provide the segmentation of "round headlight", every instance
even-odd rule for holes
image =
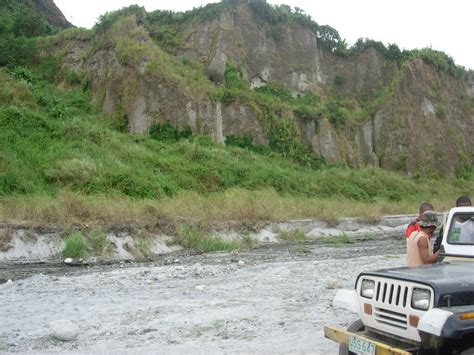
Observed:
[[[425,289],[415,288],[412,293],[412,296],[411,305],[413,309],[421,310],[425,311],[429,309],[431,301],[431,291]]]
[[[361,296],[367,298],[372,299],[374,295],[375,285],[375,281],[371,280],[368,280],[364,279],[363,281],[362,279],[361,290]]]

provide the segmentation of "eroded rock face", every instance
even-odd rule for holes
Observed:
[[[55,27],[63,29],[68,28],[72,26],[67,20],[61,11],[56,5],[53,0],[29,0],[37,11],[40,12],[44,19],[48,22]]]
[[[468,83],[467,92],[470,97],[474,97],[474,72],[470,72],[468,75]]]
[[[397,93],[378,111],[374,122],[373,151],[381,155],[381,165],[386,168],[397,169],[413,174],[418,172],[425,173],[438,173],[445,176],[454,176],[460,163],[472,165],[472,137],[474,133],[474,114],[471,102],[465,93],[465,87],[462,82],[445,73],[439,73],[432,67],[417,59],[409,65],[402,75]],[[468,154],[467,158],[463,159],[462,154]]]
[[[380,160],[375,151],[374,143],[375,131],[380,132],[381,127],[375,128],[375,120],[364,123],[357,131],[355,137],[355,142],[357,150],[362,160],[366,163],[373,166],[380,167]],[[378,121],[378,123],[383,125],[383,121]]]
[[[91,57],[84,65],[85,70],[90,73],[96,102],[101,106],[104,112],[111,115],[120,112],[127,118],[129,131],[136,133],[147,134],[154,123],[162,123],[169,122],[181,128],[189,127],[196,133],[209,134],[214,141],[223,144],[227,135],[252,136],[255,144],[268,144],[268,139],[266,134],[260,125],[256,114],[250,107],[240,104],[223,105],[219,102],[187,91],[155,75],[149,75],[138,67],[125,66],[121,64],[114,51],[100,51]]]
[[[328,163],[337,163],[342,161],[342,155],[340,151],[340,145],[338,141],[338,135],[334,128],[330,124],[328,120],[323,120],[318,134],[314,135],[312,143],[313,150],[324,157]]]
[[[217,82],[222,82],[226,63],[231,62],[243,68],[248,79],[256,86],[260,86],[262,82],[275,81],[285,82],[294,92],[306,92],[309,87],[309,82],[313,82],[317,68],[317,42],[316,35],[300,26],[292,26],[279,33],[274,32],[272,37],[272,28],[256,20],[250,6],[245,4],[234,6],[234,13],[224,13],[219,20],[195,24],[181,35],[187,40],[184,46],[178,51],[187,57],[200,60],[204,63],[209,76]]]
[[[296,23],[292,24],[284,29],[278,30],[256,18],[251,6],[244,4],[234,5],[234,13],[224,13],[219,19],[209,22],[198,23],[186,30],[182,35],[186,42],[178,52],[186,57],[199,60],[205,64],[207,75],[216,82],[222,82],[226,65],[229,61],[243,68],[253,87],[259,87],[270,81],[280,81],[295,94],[303,94],[309,90],[321,85],[347,93],[369,94],[389,83],[397,70],[397,65],[386,58],[374,48],[369,48],[358,55],[350,57],[341,57],[321,48],[314,32]]]
[[[276,35],[268,25],[256,19],[250,4],[235,4],[234,11],[225,13],[217,20],[194,23],[180,34],[186,40],[176,53],[182,58],[197,60],[204,64],[205,72],[211,80],[217,83],[223,82],[226,65],[230,62],[240,67],[253,88],[261,87],[272,81],[282,82],[295,96],[316,90],[325,100],[335,94],[350,98],[362,97],[373,98],[391,84],[394,88],[372,116],[362,122],[349,117],[347,125],[336,128],[325,118],[318,122],[292,117],[304,143],[331,163],[346,164],[352,167],[369,165],[408,172],[454,176],[459,166],[473,166],[472,142],[474,117],[474,74],[460,79],[438,70],[420,60],[416,60],[401,68],[373,48],[369,48],[356,55],[342,57],[322,48],[313,32],[296,23],[291,24]],[[255,144],[268,144],[268,134],[262,126],[257,112],[249,105],[238,101],[225,105],[207,95],[179,85],[162,73],[149,74],[146,67],[154,58],[145,55],[138,63],[127,65],[121,62],[116,49],[112,46],[107,49],[92,50],[92,45],[85,40],[63,44],[67,52],[62,61],[65,66],[86,72],[91,81],[95,99],[106,114],[122,114],[128,121],[128,127],[131,132],[146,134],[154,123],[169,122],[181,128],[189,127],[196,133],[208,134],[216,142],[223,143],[228,135],[252,136]],[[138,29],[138,40],[151,46],[155,45],[143,29]]]

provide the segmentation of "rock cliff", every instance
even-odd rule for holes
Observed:
[[[258,12],[258,6],[269,6],[260,1],[226,1],[215,6],[223,10],[212,18],[189,16],[173,27],[173,35],[180,40],[170,49],[165,50],[138,15],[124,16],[111,27],[86,40],[71,37],[54,43],[55,53],[61,53],[63,66],[85,73],[90,80],[96,101],[107,114],[124,116],[131,132],[146,133],[155,122],[170,122],[181,127],[189,126],[194,132],[207,133],[217,142],[223,143],[228,135],[251,136],[254,143],[269,144],[269,123],[262,119],[262,108],[243,97],[227,101],[218,99],[216,92],[224,83],[226,69],[229,64],[240,67],[252,90],[279,82],[296,97],[303,97],[309,92],[318,94],[324,103],[333,99],[344,100],[348,118],[343,125],[334,125],[323,109],[318,120],[302,118],[298,113],[281,110],[270,113],[274,117],[291,118],[298,133],[298,140],[331,163],[346,164],[354,167],[372,165],[414,174],[436,174],[454,176],[464,169],[472,169],[474,158],[472,143],[474,116],[474,78],[473,74],[455,75],[420,58],[409,59],[402,63],[389,58],[372,45],[355,53],[343,55],[325,46],[315,30],[294,20],[275,26]],[[207,76],[205,80],[198,76],[203,73]]]
[[[44,19],[53,26],[57,28],[63,29],[68,28],[73,26],[67,21],[64,15],[61,11],[56,5],[53,0],[27,0],[31,7],[41,14]]]

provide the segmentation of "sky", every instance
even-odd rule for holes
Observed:
[[[395,0],[293,0],[275,1],[269,0],[269,4],[285,4],[303,9],[315,21],[321,25],[328,25],[336,29],[342,38],[352,45],[359,38],[368,38],[380,41],[386,44],[393,43],[397,44],[401,49],[430,48],[443,51],[455,59],[456,64],[464,66],[469,69],[474,69],[474,51],[473,44],[474,27],[472,17],[474,10],[474,0]],[[70,22],[79,27],[91,28],[101,14],[134,4],[144,6],[147,11],[162,10],[184,11],[218,1],[213,0],[70,0],[55,0],[56,5],[60,8]]]

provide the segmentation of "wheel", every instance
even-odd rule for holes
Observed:
[[[355,321],[347,328],[348,333],[349,332],[358,332],[363,330],[364,328],[364,326],[361,320],[359,319]],[[347,347],[345,344],[341,344],[339,348],[339,355],[345,355],[354,354],[351,352],[349,352]]]

